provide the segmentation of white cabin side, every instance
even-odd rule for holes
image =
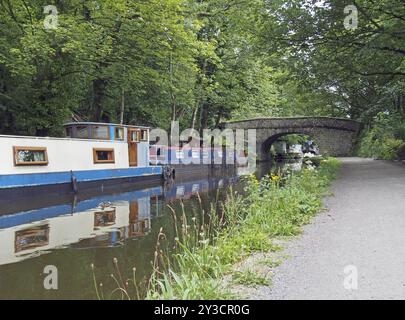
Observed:
[[[149,128],[145,127],[98,123],[70,123],[65,126],[67,138],[10,136],[0,136],[0,189],[6,189],[63,184],[71,184],[73,192],[77,192],[78,183],[125,178],[154,179],[160,179],[162,174],[162,168],[158,166],[151,166],[149,152]]]
[[[116,169],[125,169],[130,167],[129,160],[128,143],[120,141],[105,141],[55,138],[22,137],[16,136],[0,136],[0,148],[1,152],[0,171],[0,175],[15,174],[24,174],[73,171]],[[47,164],[39,165],[15,165],[15,147],[30,148],[45,148],[47,156]],[[149,167],[149,142],[139,142],[137,151],[138,155],[138,160],[137,167]],[[95,150],[113,150],[114,154],[114,159],[112,163],[99,163],[95,162],[94,155]]]
[[[36,173],[59,172],[90,170],[119,169],[129,167],[128,146],[125,142],[120,142],[86,140],[47,138],[36,138],[12,136],[0,136],[0,147],[1,153],[0,170],[0,174],[21,174]],[[19,147],[29,148],[33,147],[46,149],[48,163],[45,165],[15,165],[15,155],[14,148]],[[114,151],[114,163],[95,163],[94,158],[94,149],[110,149]],[[147,166],[144,160],[139,166]]]

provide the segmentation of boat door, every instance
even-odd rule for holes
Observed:
[[[129,164],[131,167],[139,165],[138,164],[138,155],[137,157],[138,151],[138,145],[140,137],[140,130],[138,129],[128,129],[128,137],[129,157]]]

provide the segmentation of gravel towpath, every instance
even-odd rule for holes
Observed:
[[[285,251],[288,257],[275,271],[272,287],[261,287],[255,298],[262,299],[405,299],[405,164],[357,158],[343,158],[341,172],[332,187],[333,196],[325,199],[326,212],[319,214],[312,223],[304,228],[303,235],[288,243]],[[358,289],[353,288],[356,269],[358,276]],[[345,277],[350,289],[344,288]]]

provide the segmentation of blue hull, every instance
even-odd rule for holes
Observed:
[[[46,173],[22,174],[0,175],[0,189],[6,189],[27,187],[44,186],[63,184],[71,183],[73,176],[78,183],[102,181],[106,180],[145,177],[162,176],[162,167],[158,166],[153,166],[151,167],[140,167],[124,169],[91,170],[83,171]]]

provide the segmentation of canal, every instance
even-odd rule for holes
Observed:
[[[217,170],[200,177],[188,177],[160,186],[153,186],[143,189],[125,185],[116,190],[106,192],[102,190],[87,196],[73,197],[59,201],[45,197],[31,201],[15,199],[10,199],[11,204],[0,213],[0,299],[96,299],[93,271],[98,286],[101,282],[104,298],[120,298],[119,294],[111,294],[117,286],[114,278],[133,279],[133,268],[136,268],[136,280],[140,285],[140,291],[145,291],[146,280],[150,274],[158,234],[162,229],[168,239],[174,239],[175,231],[172,210],[176,212],[184,212],[190,217],[200,217],[214,208],[218,209],[232,186],[233,192],[243,192],[242,168],[229,168],[225,170]],[[47,266],[54,266],[57,273],[57,289],[46,289],[43,282],[47,276],[44,271]],[[273,166],[266,163],[258,166],[256,174],[259,178],[268,173]],[[300,163],[287,164],[294,170],[299,170]]]

